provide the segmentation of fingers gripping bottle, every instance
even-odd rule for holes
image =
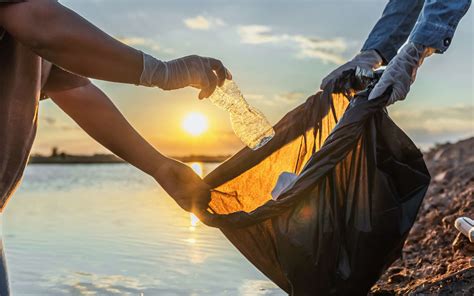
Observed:
[[[232,80],[226,80],[222,87],[217,87],[213,94],[209,98],[213,104],[229,112],[233,130],[240,140],[250,148],[256,150],[262,147],[272,139],[275,133],[271,125],[262,113],[248,104],[244,98],[236,83]]]

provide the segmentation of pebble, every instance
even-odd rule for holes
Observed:
[[[441,277],[448,277],[470,267],[474,267],[474,243],[471,243],[455,229],[454,222],[457,218],[463,216],[474,217],[474,137],[454,144],[447,144],[441,145],[423,154],[433,180],[421,206],[417,220],[409,235],[404,247],[402,260],[395,262],[391,268],[384,274],[372,291],[402,295],[408,294],[415,288],[420,288],[424,282],[440,281]],[[446,287],[451,286],[458,288],[468,285],[463,278],[456,278],[449,282],[439,282],[440,286],[447,292]],[[465,295],[474,295],[474,293],[469,293]],[[434,295],[429,293],[423,295]]]
[[[396,274],[394,274],[389,277],[388,282],[391,283],[399,283],[403,281],[406,277],[404,274],[398,273]]]

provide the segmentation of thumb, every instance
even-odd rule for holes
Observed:
[[[409,89],[405,89],[398,87],[393,87],[392,92],[387,103],[387,107],[389,105],[391,105],[398,101],[403,100],[405,99]]]
[[[207,84],[207,85],[203,87],[199,94],[199,99],[201,100],[205,98],[208,98],[215,90],[217,86],[217,82],[218,83],[216,74],[211,70],[208,70],[206,74],[207,75],[206,79],[208,83]]]
[[[387,89],[388,88],[388,84],[383,83],[379,82],[380,83],[377,83],[369,95],[368,100],[371,100],[379,97],[383,95]]]

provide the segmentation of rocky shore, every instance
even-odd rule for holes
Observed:
[[[432,182],[420,210],[417,221],[411,231],[403,250],[403,258],[395,262],[380,279],[370,292],[374,295],[474,295],[474,245],[454,227],[454,220],[462,215],[474,218],[474,137],[454,144],[445,144],[437,146],[425,154],[425,159],[432,177]]]

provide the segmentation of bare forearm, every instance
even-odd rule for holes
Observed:
[[[105,94],[92,84],[66,91],[49,94],[55,103],[77,123],[85,131],[93,138],[114,153],[131,164],[150,175],[154,176],[159,168],[167,159],[137,133]]]
[[[44,58],[72,72],[88,77],[117,82],[138,84],[143,67],[142,56],[140,52],[114,39],[75,13],[55,1],[47,0],[32,0],[24,2],[0,7],[0,24],[15,38]]]

